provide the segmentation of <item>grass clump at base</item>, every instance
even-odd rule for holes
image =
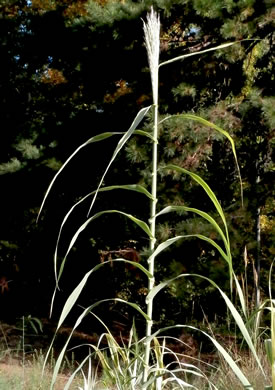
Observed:
[[[44,355],[40,352],[36,351],[24,360],[24,365],[17,352],[12,352],[9,350],[6,351],[1,349],[0,370],[0,390],[48,390],[50,386],[54,362],[53,360],[45,369],[43,377],[41,376],[44,359]],[[68,379],[67,372],[68,369],[64,367],[58,375],[56,385],[56,390],[63,390],[64,386]]]

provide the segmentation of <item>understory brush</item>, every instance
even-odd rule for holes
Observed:
[[[181,340],[174,338],[165,337],[165,343],[159,338],[159,348],[163,350],[163,356],[167,370],[173,370],[173,357],[183,363],[191,372],[180,373],[179,377],[191,386],[200,390],[208,390],[215,387],[220,390],[240,390],[244,388],[222,356],[214,351],[207,355],[198,353],[195,357],[188,353],[188,345],[183,345],[183,349],[187,349],[186,353],[177,353],[177,359],[174,351]],[[128,361],[120,361],[119,371],[106,348],[102,347],[101,351],[105,361],[102,365],[95,363],[94,359],[89,358],[81,369],[77,369],[78,363],[66,359],[60,368],[55,387],[58,390],[63,390],[73,374],[73,380],[70,387],[73,390],[115,390],[121,387],[122,382],[126,382],[123,388],[131,389],[130,381],[135,377],[129,368],[131,365],[136,368],[135,376],[140,376],[142,365],[138,366],[134,356],[129,354]],[[35,351],[28,356],[23,367],[18,351],[8,349],[4,343],[0,349],[0,390],[46,390],[50,388],[54,367],[56,363],[52,352],[44,371],[44,375],[41,381],[41,371],[44,363],[45,355],[40,351]],[[260,369],[254,358],[248,350],[243,351],[236,342],[230,342],[231,355],[241,368],[242,372],[250,379],[254,390],[262,390],[267,383],[264,379]],[[264,346],[261,342],[256,349],[267,378],[271,376],[271,369]],[[164,389],[175,389],[174,385],[169,386],[169,381]],[[120,377],[114,373],[120,371]],[[121,342],[122,347],[127,349],[125,345]],[[225,337],[224,344],[228,344]],[[191,373],[192,366],[195,373]],[[138,349],[139,354],[143,353]]]

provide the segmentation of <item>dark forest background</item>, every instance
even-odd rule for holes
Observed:
[[[142,20],[152,5],[161,15],[161,62],[179,55],[198,51],[227,42],[240,41],[231,47],[180,61],[160,69],[160,114],[194,113],[208,119],[228,131],[236,143],[244,190],[244,207],[241,203],[240,185],[229,141],[201,125],[176,119],[165,122],[161,128],[160,163],[175,163],[201,175],[215,192],[225,211],[229,225],[235,270],[242,284],[247,275],[249,297],[252,305],[255,299],[255,276],[258,272],[262,297],[268,294],[268,273],[275,254],[274,237],[274,131],[275,127],[274,66],[275,41],[274,30],[275,11],[271,0],[160,0],[152,1],[68,0],[0,0],[0,294],[1,320],[13,322],[22,315],[29,315],[42,319],[48,318],[51,299],[54,287],[53,255],[60,226],[65,215],[75,202],[95,189],[118,140],[114,138],[87,146],[70,163],[58,178],[37,223],[38,212],[49,183],[62,165],[78,146],[94,135],[106,131],[126,131],[139,110],[151,104],[151,86],[146,52],[143,42]],[[61,279],[53,319],[57,318],[68,294],[77,284],[85,272],[101,261],[125,254],[128,259],[137,260],[145,264],[148,242],[141,232],[118,215],[99,218],[80,236],[69,258]],[[154,314],[157,325],[202,321],[205,312],[210,320],[217,321],[225,316],[224,306],[214,289],[205,282],[193,279],[163,292]],[[229,291],[228,270],[217,252],[206,243],[189,240],[166,251],[157,261],[157,277],[161,280],[181,272],[196,272],[210,277],[225,290]],[[104,267],[89,283],[79,303],[85,303],[116,296],[143,304],[146,292],[143,279],[138,271],[121,265]],[[150,142],[134,135],[104,180],[105,185],[139,183],[150,189]],[[185,178],[160,171],[158,207],[174,203],[197,207],[213,214],[212,206],[200,188]],[[100,194],[95,210],[118,208],[146,220],[149,214],[149,204],[142,195],[113,190],[112,194]],[[201,233],[216,238],[216,233],[198,217],[188,214],[171,216],[160,221],[157,232],[160,241],[176,234]],[[58,258],[61,262],[72,236],[86,217],[89,206],[89,200],[76,209],[66,223],[59,246]],[[110,305],[98,310],[101,315],[126,324],[132,323],[131,313],[120,307]],[[150,129],[151,121],[149,116],[142,125],[144,129]]]

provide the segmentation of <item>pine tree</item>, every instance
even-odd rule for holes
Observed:
[[[23,248],[26,240],[20,237],[25,225],[36,235],[35,213],[50,178],[75,148],[91,136],[104,131],[124,131],[138,110],[151,103],[150,81],[145,49],[142,43],[142,21],[153,2],[148,0],[141,2],[128,0],[123,2],[103,1],[12,1],[1,1],[0,37],[1,43],[0,101],[2,106],[0,124],[4,132],[0,146],[1,153],[0,170],[3,191],[1,195],[3,222],[0,227],[1,239]],[[162,116],[185,113],[195,113],[225,128],[235,138],[244,186],[244,209],[241,205],[237,173],[229,145],[220,136],[199,124],[177,118],[163,123],[161,130],[161,163],[174,162],[202,175],[215,191],[227,213],[231,230],[233,251],[237,269],[242,272],[244,267],[243,254],[245,243],[250,262],[256,262],[256,221],[261,221],[262,235],[261,247],[262,267],[267,270],[272,259],[272,232],[274,228],[273,179],[274,131],[274,9],[270,1],[248,0],[156,0],[153,5],[162,16],[160,62],[182,54],[193,53],[230,41],[240,41],[229,48],[192,57],[160,69],[160,112]],[[58,211],[49,213],[40,229],[48,234],[50,226],[58,227],[71,202],[94,188],[99,177],[97,157],[108,160],[114,146],[111,141],[95,153],[91,147],[64,174],[56,192],[59,196]],[[168,254],[171,267],[163,257],[159,263],[159,274],[172,275],[178,267],[188,271],[198,270],[226,284],[226,273],[222,268],[218,255],[205,245],[189,241]],[[96,230],[87,233],[88,242],[76,248],[75,258],[83,258],[88,251],[94,262],[100,261],[98,251],[114,253],[129,247],[143,254],[147,243],[122,221],[116,221],[118,228],[114,236],[103,220]],[[116,166],[112,175],[106,178],[106,184],[133,182],[138,181],[148,186],[150,182],[147,164],[150,155],[149,144],[136,137],[131,140]],[[171,203],[199,206],[210,212],[211,207],[198,188],[187,179],[160,170],[159,206]],[[158,226],[159,238],[168,238],[172,233],[205,232],[214,235],[208,226],[192,215],[174,216]],[[131,270],[126,270],[128,276],[111,269],[106,277],[117,282],[113,287],[116,293],[130,295],[134,284],[142,286],[138,276],[131,280]],[[212,291],[194,283],[181,288],[198,306]],[[126,210],[134,203],[136,215],[147,215],[144,204],[119,194],[111,200]],[[181,303],[174,298],[175,292],[171,291],[166,298],[169,302],[165,310],[179,311]],[[37,262],[37,247],[29,242],[28,251],[31,266]],[[28,204],[17,200],[18,187],[23,188]],[[79,215],[73,216],[69,230],[86,212],[79,209]],[[47,264],[52,254],[50,250],[43,254],[43,263]],[[151,118],[147,119],[143,130],[151,132]],[[23,268],[26,254],[23,249],[18,255]],[[18,223],[19,210],[24,210],[25,217]],[[45,242],[38,233],[40,246],[45,247]],[[106,199],[102,194],[101,205],[105,206]],[[144,295],[140,292],[136,298],[141,301]],[[10,247],[1,248],[2,255]]]

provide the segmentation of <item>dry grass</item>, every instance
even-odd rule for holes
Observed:
[[[36,359],[32,361],[27,361],[23,367],[22,363],[20,361],[11,357],[7,358],[6,356],[5,361],[0,361],[0,390],[44,390],[48,390],[50,387],[51,378],[52,374],[50,369],[47,369],[43,378],[41,377],[42,369],[42,359]],[[62,390],[65,384],[68,379],[66,375],[60,374],[57,379],[56,390]]]
[[[31,353],[22,353],[22,344],[19,336],[12,333],[8,325],[2,324],[2,339],[0,345],[0,390],[49,390],[55,363],[53,352],[48,359],[48,365],[42,380],[41,376],[42,370],[45,355],[41,352],[38,352],[32,349]],[[222,357],[217,355],[218,352],[208,355],[201,354],[196,344],[192,350],[176,350],[175,352],[180,354],[183,353],[188,356],[186,363],[198,365],[206,377],[202,378],[187,375],[184,379],[200,390],[209,390],[215,388],[208,384],[207,379],[216,386],[217,390],[243,390],[242,385]],[[247,351],[241,350],[236,337],[222,335],[213,329],[209,332],[228,350],[241,369],[243,373],[249,380],[252,384],[254,390],[263,390],[265,386],[271,384],[271,368],[263,345],[257,345],[257,352],[266,375],[266,379],[260,370],[252,354]],[[66,359],[64,364],[60,367],[60,373],[57,378],[55,390],[63,390],[71,374],[76,369],[74,355],[70,360]],[[105,372],[101,370],[101,373],[95,372],[95,381],[101,390],[105,389],[116,389],[113,383],[107,377]],[[79,373],[70,388],[72,390],[78,390],[83,387],[83,376]],[[185,341],[187,346],[190,344],[190,340],[180,340]],[[84,370],[85,375],[89,374],[86,366]],[[170,390],[166,386],[165,389]]]
[[[13,358],[11,354],[6,354],[0,361],[0,390],[49,390],[52,376],[53,365],[49,365],[42,380],[41,377],[43,358],[43,354],[35,354],[32,359],[26,361],[23,368],[22,362],[17,359]],[[265,379],[262,373],[257,365],[253,356],[246,352],[235,352],[235,357],[243,372],[251,382],[254,390],[262,390],[265,386],[270,384],[271,378],[271,370],[264,349],[260,347],[257,351],[266,374],[267,379]],[[221,357],[217,365],[217,369],[211,369],[211,371],[205,373],[211,383],[215,385],[218,390],[244,390],[241,384],[230,369],[222,357]],[[58,376],[55,389],[58,390],[63,390],[66,383],[69,377],[66,373],[67,369],[63,373]],[[198,378],[191,384],[200,390],[209,390],[211,388],[205,379]],[[83,386],[80,376],[71,387],[70,390],[78,390],[81,385]],[[108,389],[112,388],[110,383]]]
[[[253,387],[253,390],[263,390],[265,386],[270,385],[271,383],[271,368],[269,363],[263,346],[257,348],[257,352],[264,370],[265,376],[264,376],[251,353],[247,352],[234,352],[234,359],[237,363],[241,369],[243,373],[250,381]],[[242,385],[233,372],[221,356],[216,370],[212,370],[212,372],[206,374],[209,380],[216,386],[218,390],[244,390]],[[192,384],[201,390],[207,390],[210,388],[205,386],[205,381],[203,385],[199,380]]]

